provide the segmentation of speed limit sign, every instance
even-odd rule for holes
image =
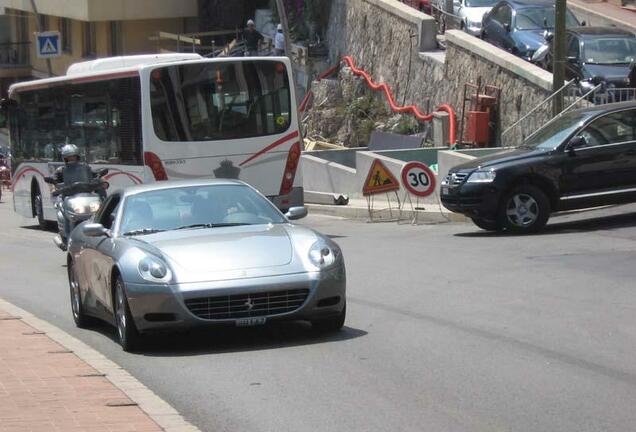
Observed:
[[[413,161],[414,162],[409,162],[402,168],[401,175],[403,185],[411,194],[421,197],[426,197],[434,192],[436,185],[435,175],[431,169],[425,164],[421,162]]]

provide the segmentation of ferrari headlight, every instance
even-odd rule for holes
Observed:
[[[340,254],[340,250],[336,247],[331,246],[326,243],[322,241],[318,241],[311,246],[309,252],[309,259],[311,263],[320,269],[324,269],[329,267],[333,265],[337,260]]]
[[[166,264],[158,258],[151,256],[147,256],[140,261],[138,266],[139,272],[143,279],[152,282],[166,282],[170,280],[172,275]]]
[[[494,181],[497,173],[493,170],[489,170],[487,171],[476,171],[471,174],[468,179],[466,183],[490,183]]]

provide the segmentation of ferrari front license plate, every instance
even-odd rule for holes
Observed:
[[[237,319],[235,323],[237,327],[245,327],[263,325],[266,323],[266,317],[250,317],[252,318],[247,318]]]

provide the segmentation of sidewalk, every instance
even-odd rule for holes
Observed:
[[[403,209],[400,220],[404,222],[414,219],[417,214],[417,224],[431,224],[451,222],[467,222],[470,220],[463,215],[449,212],[440,205],[431,203],[418,203],[414,198],[412,202],[402,203]],[[347,205],[333,205],[305,203],[310,215],[315,214],[338,217],[354,220],[365,221],[369,221],[369,209],[367,200],[363,198],[352,198]],[[395,196],[391,196],[391,202],[387,202],[386,195],[380,194],[374,198],[373,209],[373,219],[379,221],[397,219],[400,214]]]
[[[587,17],[588,25],[608,25],[604,22],[607,18],[612,21],[617,25],[632,31],[636,30],[636,13],[632,10],[620,7],[616,5],[600,0],[569,0],[568,3],[585,11],[595,15],[595,17]]]
[[[35,330],[17,317],[10,315],[0,308],[0,432],[55,431],[69,432],[74,431],[106,432],[161,431],[162,429],[122,392],[103,376],[70,351],[55,342],[42,332]]]

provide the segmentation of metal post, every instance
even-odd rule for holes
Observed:
[[[31,5],[34,13],[36,25],[37,32],[40,33],[42,32],[40,17],[35,3],[35,0],[31,0]],[[53,76],[51,61],[48,57],[46,61],[49,77]],[[36,39],[36,43],[37,45],[37,41]]]
[[[558,93],[553,100],[553,115],[558,115],[563,109],[564,102],[563,93],[558,91],[563,87],[565,76],[565,66],[566,48],[565,44],[566,18],[566,6],[567,0],[556,0],[555,5],[555,31],[553,43],[554,48],[553,69],[553,92]]]

